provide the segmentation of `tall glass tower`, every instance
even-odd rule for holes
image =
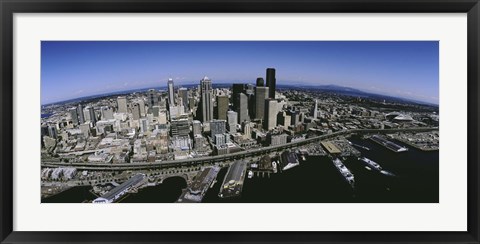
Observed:
[[[200,82],[201,103],[202,118],[201,118],[203,123],[211,121],[213,118],[213,113],[212,92],[212,82],[206,75]]]
[[[273,68],[267,68],[266,73],[266,82],[267,86],[269,89],[269,98],[275,99],[276,83],[275,73],[275,69]]]
[[[175,106],[174,93],[174,86],[173,79],[169,78],[168,81],[168,98],[169,106]]]

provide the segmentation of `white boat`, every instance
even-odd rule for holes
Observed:
[[[350,171],[343,163],[340,159],[337,158],[331,161],[335,164],[334,165],[343,177],[352,188],[354,188],[354,182],[355,184],[354,177],[354,176]]]
[[[362,158],[358,158],[359,160],[364,162],[366,165],[372,169],[374,169],[378,171],[382,171],[382,167],[377,163],[365,157],[360,157]]]
[[[248,173],[248,176],[246,176],[250,179],[253,178],[254,174],[253,171],[250,170]]]
[[[366,164],[366,167],[370,167],[368,168],[373,169],[385,175],[391,176],[395,176],[394,174],[385,170],[383,170],[381,166],[377,163],[365,157],[361,157],[363,158],[358,158],[358,159]]]

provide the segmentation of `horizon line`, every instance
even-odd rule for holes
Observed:
[[[345,88],[354,89],[368,94],[377,95],[394,98],[404,99],[411,102],[421,103],[427,105],[432,105],[439,106],[439,103],[430,102],[421,100],[403,97],[392,95],[386,95],[375,92],[365,91],[360,88],[354,88],[347,86],[331,84],[294,84],[296,83],[290,84],[284,84],[283,82],[277,83],[277,85],[290,86],[298,87],[301,86],[333,86]],[[110,94],[114,95],[116,93],[120,93],[137,90],[153,89],[158,88],[167,88],[167,85],[160,86],[156,86],[152,87],[134,88],[109,92],[102,92],[89,95],[75,97],[46,103],[40,103],[41,106],[53,105],[54,104],[68,102],[68,101],[82,98],[86,98],[94,96],[100,96]],[[216,83],[212,85],[229,84],[237,84],[235,83],[244,84],[254,84],[254,82],[250,83],[234,82],[224,82],[220,83]],[[185,83],[181,85],[174,86],[175,88],[184,85],[197,85],[193,83]]]

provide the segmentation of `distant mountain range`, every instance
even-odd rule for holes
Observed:
[[[417,100],[413,99],[403,98],[378,94],[364,91],[354,88],[335,85],[305,85],[301,86],[297,85],[278,85],[279,88],[288,88],[290,87],[295,88],[302,88],[312,90],[312,89],[321,91],[350,96],[361,97],[388,101],[408,103],[413,103],[422,105],[426,105],[438,107],[438,104],[431,103]]]
[[[435,104],[416,100],[391,96],[382,95],[374,93],[367,92],[357,89],[349,87],[334,85],[333,84],[327,85],[293,85],[277,84],[277,88],[290,88],[314,90],[355,97],[360,97],[367,98],[390,101],[394,102],[411,103],[422,105],[427,105],[431,106],[438,107],[438,104]],[[42,106],[53,104],[60,104],[79,101],[89,99],[100,98],[100,97],[116,95],[122,95],[131,93],[136,92],[143,92],[147,91],[152,88],[144,88],[140,89],[136,89],[114,92],[102,94],[94,95],[71,99],[60,102],[56,102],[47,104],[43,104]],[[231,86],[231,83],[217,83],[212,85],[215,88],[226,88]],[[198,84],[186,84],[179,87],[194,87],[198,86]],[[166,86],[152,87],[155,89],[167,89]]]

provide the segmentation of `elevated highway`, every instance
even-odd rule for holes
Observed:
[[[221,155],[187,159],[163,161],[159,162],[148,162],[136,163],[114,164],[88,163],[49,162],[42,162],[41,167],[74,167],[78,170],[114,171],[129,170],[141,170],[169,168],[175,167],[200,165],[209,163],[212,164],[228,161],[233,161],[247,158],[255,156],[259,156],[282,150],[293,148],[300,146],[343,135],[352,134],[364,134],[377,133],[382,134],[400,132],[423,132],[435,130],[438,130],[438,127],[425,127],[421,128],[384,129],[363,129],[343,130],[328,134],[308,138],[304,140],[281,145],[257,148],[238,152],[225,155]]]

